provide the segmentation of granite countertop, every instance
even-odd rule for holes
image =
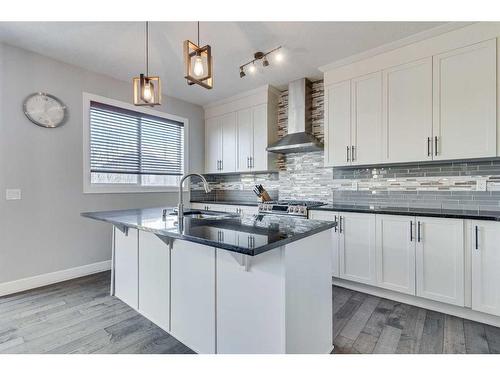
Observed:
[[[260,202],[246,202],[226,201],[218,201],[198,200],[191,200],[190,203],[214,204],[217,205],[229,205],[248,206],[253,206],[257,207],[259,203]]]
[[[135,209],[81,213],[81,216],[110,223],[119,226],[129,227],[151,232],[161,236],[189,241],[252,256],[262,253],[332,228],[335,224],[331,222],[284,216],[272,215],[240,215],[224,213],[224,218],[206,219],[199,219],[187,216],[184,219],[184,230],[180,232],[178,226],[177,217],[172,208],[167,208],[167,218],[162,218],[163,207],[156,208]],[[195,211],[209,214],[215,211],[201,211]],[[254,237],[250,241],[249,237]]]
[[[391,207],[389,206],[373,206],[351,205],[341,205],[330,204],[322,206],[311,208],[311,210],[322,211],[334,211],[349,212],[366,213],[387,214],[396,215],[417,216],[438,217],[464,219],[489,220],[496,221],[500,221],[500,211],[463,210],[456,209],[430,208]]]

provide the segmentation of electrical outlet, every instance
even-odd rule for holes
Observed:
[[[476,183],[476,191],[487,191],[487,179],[478,179]]]
[[[5,196],[6,200],[20,200],[21,198],[21,189],[6,189],[6,193]]]

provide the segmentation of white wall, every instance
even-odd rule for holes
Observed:
[[[119,100],[131,102],[131,82],[123,82],[48,58],[22,49],[0,44],[0,283],[99,262],[110,259],[111,226],[79,217],[80,212],[87,211],[126,208],[175,205],[177,201],[177,193],[101,194],[83,194],[82,147],[82,92],[88,92]],[[38,127],[28,121],[22,111],[22,102],[27,95],[39,91],[48,92],[62,99],[69,108],[69,120],[62,128],[48,129]],[[164,97],[162,107],[156,109],[188,118],[190,129],[190,171],[202,171],[204,163],[204,141],[203,110],[200,106],[170,97]],[[22,188],[22,200],[5,201],[5,188]]]

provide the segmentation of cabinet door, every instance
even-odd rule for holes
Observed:
[[[248,272],[236,262],[238,255],[225,250],[217,249],[217,352],[246,354],[259,353],[283,353],[285,345],[284,286],[282,268],[282,254],[280,249],[273,250],[252,258],[251,268]]]
[[[434,135],[437,147],[434,151],[434,159],[458,159],[496,156],[496,93],[497,85],[496,68],[496,40],[491,40],[451,51],[434,57]]]
[[[488,221],[470,221],[471,233],[470,237],[471,241],[470,247],[472,254],[472,309],[486,313],[500,316],[500,233],[500,223]]]
[[[254,138],[253,135],[254,133],[252,119],[252,108],[247,108],[249,109],[244,109],[237,112],[237,127],[238,139],[237,143],[238,151],[238,171],[246,171],[250,170],[250,158],[253,157]]]
[[[412,295],[415,295],[415,217],[384,215],[376,215],[376,248],[377,270],[377,286]]]
[[[190,242],[175,239],[171,252],[171,334],[189,347],[199,353],[215,353],[215,248],[211,248]]]
[[[221,156],[220,152],[221,148],[221,140],[220,121],[220,117],[212,118],[206,120],[205,133],[205,173],[217,173],[219,170]]]
[[[336,277],[340,277],[339,264],[339,237],[338,226],[331,231],[332,235],[331,241],[332,261],[332,276]],[[338,222],[339,213],[323,211],[310,211],[309,218],[315,220],[321,220]]]
[[[432,58],[425,59],[388,69],[383,72],[383,162],[404,162],[432,160]]]
[[[442,218],[427,218],[417,217],[416,271],[417,289],[417,296],[464,307],[464,225],[463,220]]]
[[[373,164],[381,161],[382,157],[382,78],[381,71],[376,73],[360,77],[352,80],[352,119],[351,142],[351,162],[356,165],[365,164]]]
[[[170,331],[169,323],[170,305],[170,254],[169,246],[155,235],[141,230],[139,233],[139,311],[150,320],[166,331]]]
[[[375,245],[375,215],[371,214],[347,213],[339,213],[339,241],[340,277],[345,279],[367,284],[376,285]]]
[[[235,172],[237,164],[237,148],[236,144],[237,140],[236,117],[236,114],[237,113],[233,112],[222,116],[221,121],[222,145],[222,172]]]
[[[350,164],[350,152],[348,148],[351,144],[351,81],[344,81],[327,87],[325,91],[326,106],[325,123],[325,166],[344,166]]]
[[[129,229],[127,235],[115,227],[115,273],[115,296],[133,308],[138,309],[138,229]]]
[[[264,171],[269,169],[268,162],[268,153],[266,149],[268,145],[268,132],[267,109],[267,104],[262,104],[252,108],[253,136],[253,150],[251,162],[251,170],[260,170]]]

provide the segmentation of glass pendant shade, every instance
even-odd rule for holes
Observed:
[[[208,89],[213,89],[213,62],[211,52],[211,47],[208,45],[200,47],[188,40],[184,41],[184,55],[185,77],[189,85],[197,84]]]
[[[139,74],[141,76],[133,78],[133,83],[134,105],[141,106],[153,106],[161,104],[161,81],[158,76],[154,76],[148,77],[143,74]]]

